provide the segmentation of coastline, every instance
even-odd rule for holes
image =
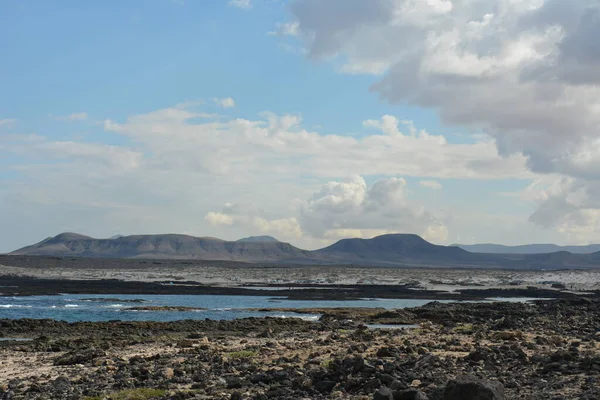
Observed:
[[[600,389],[593,383],[600,373],[600,350],[598,344],[600,328],[600,300],[581,299],[543,300],[527,303],[432,303],[416,308],[397,310],[372,310],[368,316],[364,310],[331,310],[316,323],[298,319],[252,318],[229,321],[125,322],[87,322],[71,323],[49,320],[0,320],[0,337],[29,338],[33,341],[0,341],[0,385],[20,399],[105,399],[127,390],[152,395],[146,399],[372,399],[382,387],[393,387],[396,392],[418,392],[430,399],[441,399],[448,382],[464,375],[474,375],[501,385],[508,398],[547,399],[594,399],[600,397]],[[419,325],[417,329],[366,329],[364,323],[410,323]]]
[[[479,379],[472,384],[506,393],[504,398],[588,400],[600,398],[596,379],[600,377],[600,324],[599,271],[529,271],[389,269],[354,267],[323,268],[290,266],[233,265],[190,265],[184,268],[143,267],[124,270],[117,261],[114,268],[99,268],[80,259],[66,265],[43,266],[44,259],[35,259],[37,265],[0,266],[0,292],[5,296],[38,296],[64,293],[99,296],[87,300],[95,302],[123,300],[124,307],[143,309],[149,305],[136,298],[119,299],[119,295],[157,294],[259,296],[315,301],[315,307],[300,310],[291,305],[255,309],[260,312],[317,314],[318,322],[297,318],[256,317],[221,320],[200,319],[165,322],[145,321],[67,322],[49,319],[0,319],[0,397],[28,400],[82,399],[89,400],[128,399],[340,399],[361,400],[391,398],[446,400],[444,393],[467,379]],[[396,309],[338,307],[332,308],[317,307],[320,300],[354,300],[359,299],[428,299],[433,301],[420,307]],[[539,298],[528,302],[488,302],[489,297],[520,297]],[[186,311],[188,307],[152,306],[156,312]]]

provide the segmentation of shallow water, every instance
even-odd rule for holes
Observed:
[[[271,312],[253,311],[249,309],[272,308],[306,308],[357,307],[371,308],[380,307],[388,309],[420,306],[432,301],[416,299],[371,299],[344,301],[299,301],[267,296],[169,295],[77,295],[65,294],[56,296],[0,297],[0,318],[16,319],[21,318],[33,318],[38,319],[47,318],[71,322],[82,321],[103,321],[116,320],[139,321],[170,321],[186,319],[200,319],[229,320],[238,318],[271,316],[276,317],[296,317],[308,320],[318,320],[319,314],[301,314],[290,312]],[[167,311],[130,311],[125,308],[142,306],[176,306],[206,308],[206,310]],[[142,303],[110,301],[109,302],[84,300],[94,298],[112,298],[124,300],[143,299]]]
[[[425,305],[434,300],[414,299],[367,299],[342,301],[302,300],[287,300],[283,297],[261,296],[197,295],[85,295],[63,294],[64,295],[19,297],[0,297],[0,318],[16,319],[24,318],[64,320],[69,322],[122,320],[129,321],[171,321],[188,319],[201,320],[205,319],[224,320],[252,317],[263,317],[267,316],[285,318],[293,317],[316,321],[321,315],[289,312],[272,312],[254,311],[250,309],[281,308],[299,309],[308,308],[330,308],[334,307],[398,309]],[[177,306],[202,308],[206,310],[164,311],[139,311],[125,310],[128,308],[145,306]],[[496,298],[485,301],[501,301],[524,302],[533,299],[525,298]],[[84,299],[102,299],[104,298],[116,299],[114,301],[93,301]],[[137,299],[145,300],[142,302],[130,302]],[[437,300],[443,303],[451,300]]]

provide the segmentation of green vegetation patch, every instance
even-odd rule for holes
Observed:
[[[240,351],[232,352],[225,353],[225,356],[231,359],[232,359],[253,358],[257,356],[258,352],[257,351],[244,350]]]

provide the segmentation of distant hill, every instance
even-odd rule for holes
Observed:
[[[328,264],[348,264],[381,266],[481,268],[546,269],[581,268],[600,268],[600,252],[589,254],[574,254],[564,251],[540,254],[518,254],[514,253],[492,254],[470,252],[459,247],[435,245],[414,234],[392,234],[379,236],[371,239],[343,239],[325,248],[313,251],[303,250],[268,236],[249,237],[235,241],[227,241],[215,238],[173,234],[117,236],[111,239],[97,239],[75,233],[62,233],[52,238],[48,238],[36,244],[14,251],[11,255],[30,255],[103,258],[164,259],[185,259],[235,261],[261,263]]]
[[[437,265],[441,263],[450,264],[459,264],[466,261],[475,261],[479,258],[464,250],[457,247],[452,247],[435,245],[414,234],[388,234],[369,239],[343,239],[323,249],[314,252],[322,258],[345,262],[355,262],[359,260],[375,260],[379,263],[405,263],[409,265],[422,264]]]
[[[269,236],[264,235],[262,236],[252,236],[244,238],[237,240],[238,244],[240,242],[259,242],[263,243],[268,242],[279,242],[275,237]]]
[[[588,254],[598,252],[600,251],[600,244],[596,244],[577,246],[561,246],[553,244],[533,244],[510,246],[495,244],[484,244],[462,245],[458,244],[454,245],[470,252],[479,253],[510,254],[535,254],[552,253],[562,251],[564,251],[575,254]]]
[[[268,242],[252,241],[230,242],[215,238],[201,237],[174,234],[154,235],[139,235],[123,236],[112,239],[97,239],[73,233],[63,233],[53,238],[47,239],[37,244],[20,249],[10,254],[22,255],[71,256],[117,258],[160,258],[222,260],[257,262],[271,262],[284,260],[304,259],[309,256],[309,252],[295,247],[287,243],[275,241]]]

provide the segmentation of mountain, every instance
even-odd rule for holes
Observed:
[[[299,249],[287,243],[279,242],[230,242],[214,238],[172,234],[156,235],[140,235],[124,236],[111,239],[97,239],[72,233],[64,233],[55,237],[18,250],[10,254],[17,255],[74,256],[88,257],[123,258],[160,258],[222,260],[257,262],[274,262],[284,260],[306,259],[310,252]]]
[[[414,234],[388,234],[369,239],[343,239],[323,249],[313,252],[321,258],[342,262],[351,262],[372,260],[384,264],[394,264],[403,263],[409,265],[416,265],[425,264],[429,265],[450,264],[458,264],[466,262],[475,262],[479,257],[457,247],[435,245]]]
[[[575,254],[589,254],[597,252],[600,252],[600,244],[596,244],[577,246],[561,246],[553,244],[532,244],[512,246],[508,246],[488,243],[489,244],[482,244],[462,245],[458,244],[454,245],[470,252],[479,253],[510,254],[536,254],[551,253],[563,251]]]
[[[279,242],[277,239],[271,236],[264,235],[262,236],[252,236],[240,239],[235,242],[241,243],[239,242],[258,242],[262,243],[269,242]]]
[[[15,251],[10,255],[27,255],[110,258],[157,259],[183,259],[237,261],[263,263],[328,264],[344,264],[386,266],[484,268],[541,269],[587,268],[600,268],[600,252],[589,254],[574,254],[564,251],[541,254],[517,254],[513,253],[497,254],[473,253],[459,247],[435,245],[414,234],[388,234],[369,239],[343,239],[325,248],[312,251],[303,250],[270,237],[252,237],[234,241],[229,241],[208,237],[197,237],[176,234],[119,236],[112,239],[97,239],[75,233],[64,233]]]

